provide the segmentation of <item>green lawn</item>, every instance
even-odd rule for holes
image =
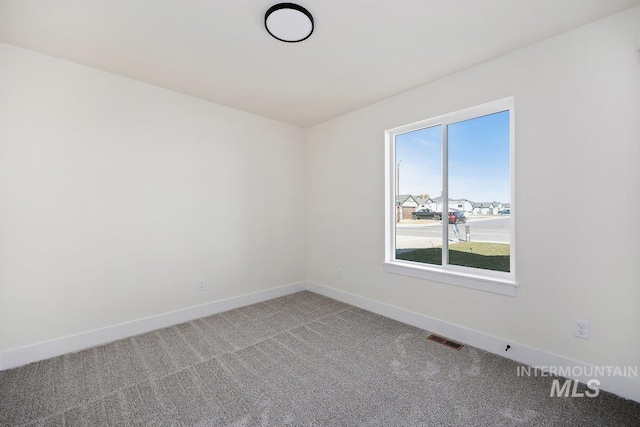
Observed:
[[[486,269],[506,272],[510,272],[510,244],[504,244],[477,242],[462,242],[449,245],[449,263],[455,265]],[[441,265],[442,253],[442,247],[419,249],[399,254],[395,257],[398,259],[423,263]]]

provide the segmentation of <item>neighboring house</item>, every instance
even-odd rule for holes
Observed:
[[[510,207],[510,203],[503,203],[495,201],[491,202],[482,202],[476,203],[476,207],[473,213],[484,215],[493,215],[497,214],[502,210]]]
[[[467,199],[451,199],[451,197],[448,201],[448,210],[451,211],[474,212],[476,205],[475,203]],[[429,208],[438,211],[443,211],[443,200],[441,196],[430,199]]]
[[[430,198],[425,205],[425,207],[430,209],[434,211],[443,210],[441,209],[442,205],[437,203],[437,202]]]
[[[414,211],[418,210],[420,204],[418,203],[412,195],[400,195],[396,197],[396,206],[399,206],[399,210],[398,214],[401,219],[410,219],[411,215]]]
[[[489,214],[489,211],[493,209],[493,202],[477,202],[476,204],[476,208],[473,213],[483,215]]]
[[[418,203],[418,207],[419,209],[423,209],[428,207],[427,204],[430,199],[427,195],[427,197],[425,197],[422,195],[418,196],[413,196],[414,200]]]

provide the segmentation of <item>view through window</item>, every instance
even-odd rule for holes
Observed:
[[[427,121],[393,135],[395,199],[395,259],[463,271],[470,268],[493,272],[511,273],[513,268],[512,258],[511,161],[512,109],[494,105],[492,109],[448,115],[442,120]]]

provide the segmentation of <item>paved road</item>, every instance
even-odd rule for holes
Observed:
[[[421,248],[441,245],[442,239],[442,234],[441,221],[425,220],[403,220],[396,228],[396,246],[398,249],[409,248]],[[469,225],[471,241],[479,241],[505,243],[510,243],[509,228],[510,216],[499,216],[497,217],[490,217],[468,218],[467,224],[459,224],[460,238],[465,240],[465,225]],[[453,226],[449,225],[449,239],[454,239]]]

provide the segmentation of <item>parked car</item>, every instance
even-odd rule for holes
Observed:
[[[504,209],[498,212],[498,214],[503,215],[510,215],[510,208],[508,209]]]
[[[451,211],[453,212],[449,212],[448,219],[449,223],[451,224],[466,223],[466,218],[463,212],[457,211]]]
[[[425,209],[421,209],[412,213],[411,217],[415,220],[418,219],[430,219],[439,220],[443,217],[441,212],[436,212],[430,209],[426,208]]]

